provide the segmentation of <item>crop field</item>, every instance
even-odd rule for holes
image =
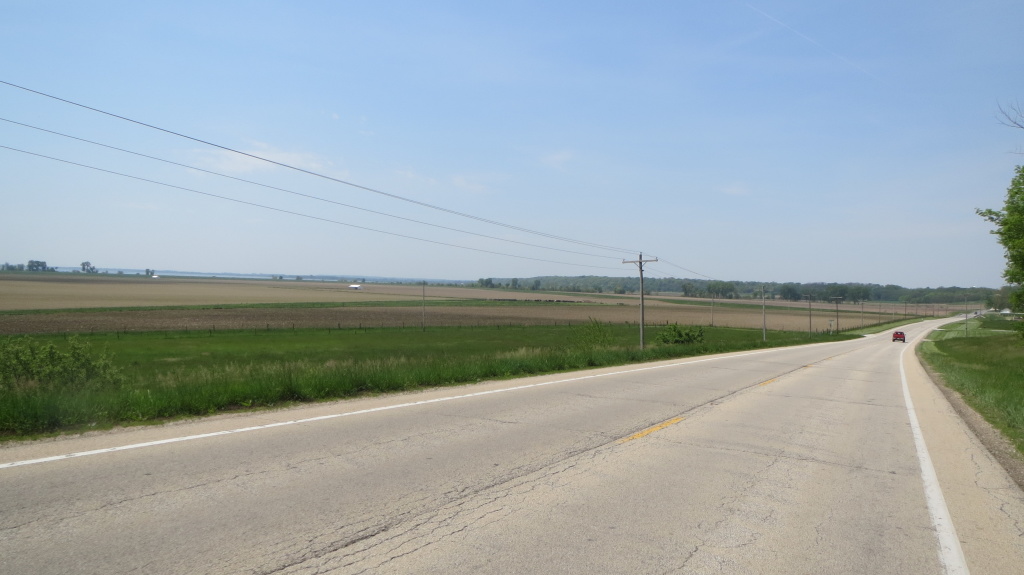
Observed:
[[[48,274],[0,274],[0,334],[17,337],[0,337],[0,441],[9,438],[262,407],[473,382],[487,379],[614,365],[691,355],[850,338],[852,334],[823,335],[836,309],[811,308],[814,336],[807,335],[807,308],[773,304],[766,308],[767,342],[761,338],[761,306],[749,303],[691,300],[664,295],[649,298],[646,313],[648,347],[638,349],[639,296],[575,294],[412,285],[366,285],[361,291],[333,282],[158,278]],[[839,320],[845,329],[892,319],[892,314],[841,310]],[[697,338],[682,341],[659,338],[659,324],[707,325],[684,332]]]
[[[374,327],[548,325],[581,324],[593,319],[606,323],[625,324],[639,322],[639,295],[545,293],[532,291],[408,285],[366,285],[360,290],[348,289],[348,283],[286,280],[253,280],[69,274],[0,274],[0,334],[19,334],[170,331],[271,330],[306,328],[340,329]],[[901,319],[903,310],[892,304],[839,305],[838,319],[835,307],[827,304],[804,305],[785,302],[768,302],[764,317],[769,330],[827,332],[837,319],[842,330]],[[647,298],[645,318],[647,325],[679,324],[730,327],[760,328],[763,322],[760,302],[719,301],[712,307],[710,300],[655,295]]]

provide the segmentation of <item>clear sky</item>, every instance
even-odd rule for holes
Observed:
[[[1001,208],[1015,165],[1024,162],[1024,132],[999,124],[997,107],[1024,101],[1024,1],[920,1],[428,2],[226,1],[78,2],[0,0],[0,80],[392,195],[388,196],[275,166],[0,83],[0,145],[196,190],[185,191],[0,148],[0,261],[46,260],[50,265],[201,271],[465,279],[551,275],[636,275],[636,251],[663,259],[646,267],[652,277],[708,277],[722,280],[891,283],[911,287],[1002,285],[1003,251],[974,208]],[[309,196],[304,197],[48,134],[10,120]]]

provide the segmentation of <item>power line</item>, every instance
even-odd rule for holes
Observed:
[[[241,204],[320,221],[413,240],[478,252],[520,259],[580,267],[600,269],[620,269],[606,266],[599,266],[557,261],[518,255],[476,248],[391,232],[283,209],[193,189],[132,175],[28,151],[0,144],[0,148],[93,170],[149,183],[189,192]]]
[[[717,278],[695,271],[673,263],[664,259],[665,258],[660,258],[658,263],[663,263],[690,273],[695,274],[702,277],[707,279],[712,280],[718,281]]]
[[[0,121],[4,121],[13,124],[94,145],[145,158],[233,180],[327,203],[419,224],[489,239],[543,249],[593,257],[611,259],[620,259],[613,257],[552,247],[493,236],[427,222],[348,204],[337,201],[237,177],[157,157],[110,145],[63,133],[24,123],[0,117]]]
[[[86,105],[6,81],[0,79],[0,83],[5,85],[75,106],[152,129],[234,153],[268,163],[359,189],[428,208],[502,227],[551,239],[595,248],[628,253],[637,253],[638,250],[605,245],[569,238],[484,218],[470,214],[431,204],[344,180],[288,164],[245,152],[167,129]],[[538,245],[495,237],[419,221],[349,205],[313,196],[306,196],[315,199],[370,212],[436,227],[524,245],[575,254],[596,257],[607,257]],[[396,234],[370,228],[362,228],[369,230],[438,244],[479,251],[487,251],[473,248]],[[707,275],[678,265],[663,259],[661,261],[669,265],[708,279],[716,279]],[[204,170],[189,166],[185,166],[190,168],[270,188],[270,186]],[[513,257],[553,263],[566,263],[508,254],[498,254]],[[582,264],[566,264],[577,266],[605,269],[618,269],[604,266],[590,266]],[[209,193],[187,189],[185,190],[215,197],[221,197]],[[267,208],[308,217],[314,217],[269,207]],[[341,222],[331,222],[358,228],[363,227]],[[279,188],[274,188],[289,193],[300,195],[306,195]],[[53,158],[58,161],[69,163],[75,163]],[[145,156],[162,161],[166,161],[159,158]],[[122,174],[118,174],[126,177],[139,178]],[[221,198],[233,201],[240,201],[229,198]],[[259,207],[267,207],[257,204],[250,204]],[[153,181],[161,185],[168,185],[163,183]],[[130,153],[137,154],[126,150],[120,150]],[[7,148],[17,151],[22,151],[12,148]],[[81,165],[85,167],[91,168],[93,167]],[[28,127],[35,127],[22,124]],[[114,149],[121,149],[108,146]],[[52,132],[59,135],[63,134]],[[92,143],[87,140],[81,140]]]
[[[517,226],[465,213],[390,193],[294,166],[204,140],[106,111],[2,80],[2,84],[122,120],[227,151],[296,171],[359,189],[432,209],[502,227],[570,243],[614,251],[636,254],[638,250],[622,248],[582,241]]]

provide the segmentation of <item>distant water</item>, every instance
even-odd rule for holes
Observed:
[[[285,281],[293,281],[300,277],[305,281],[323,281],[361,283],[417,283],[423,281],[433,284],[466,284],[475,283],[475,281],[463,280],[449,280],[414,278],[399,278],[360,276],[274,274],[252,273],[247,274],[226,272],[216,273],[169,270],[154,270],[157,275],[181,277],[272,280],[280,276]],[[116,276],[119,272],[124,275],[145,275],[146,269],[112,268],[97,268],[99,272]],[[72,273],[80,270],[80,268],[72,267],[56,267],[58,272]]]

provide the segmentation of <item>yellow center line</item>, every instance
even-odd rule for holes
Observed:
[[[656,431],[660,430],[677,423],[683,420],[683,417],[676,417],[627,437],[619,440],[618,443],[623,443],[646,436]]]
[[[772,379],[765,381],[759,384],[761,386],[767,385],[777,380],[777,378],[772,378]]]

